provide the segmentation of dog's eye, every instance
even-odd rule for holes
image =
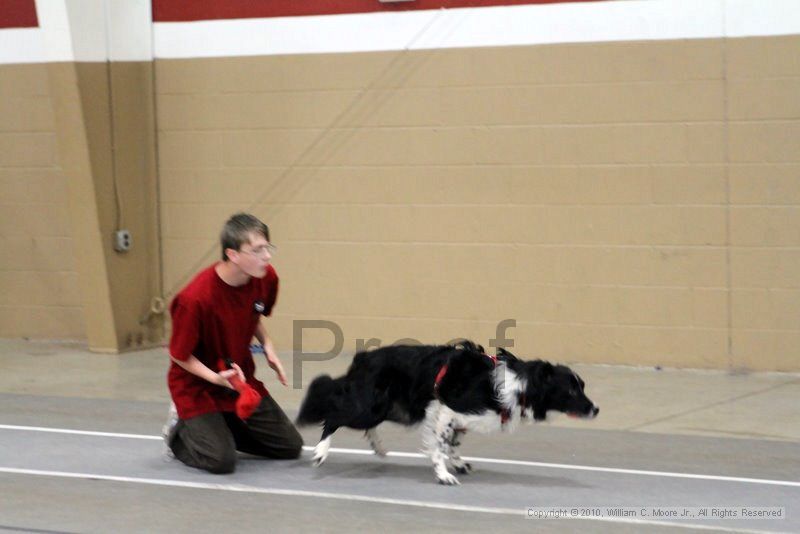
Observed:
[[[578,395],[578,391],[574,388],[571,388],[569,391],[569,395],[572,396],[576,396]]]

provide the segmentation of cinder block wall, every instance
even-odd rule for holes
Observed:
[[[59,163],[54,119],[46,64],[0,65],[0,204],[0,247],[0,337],[29,337],[55,339],[81,339],[85,337],[85,325],[73,250],[66,180]]]
[[[504,318],[517,320],[508,332],[520,354],[570,361],[800,371],[800,211],[800,60],[800,21],[774,3],[737,2],[699,3],[691,13],[640,1],[384,14],[371,18],[295,17],[273,11],[242,16],[266,17],[194,24],[191,19],[151,23],[150,6],[183,8],[179,2],[104,3],[112,17],[71,2],[35,2],[43,27],[19,30],[0,19],[0,27],[20,38],[1,51],[0,73],[0,243],[0,335],[83,339],[100,330],[116,338],[108,350],[125,350],[145,338],[140,320],[156,295],[171,297],[197,270],[218,258],[217,233],[223,220],[237,210],[253,211],[272,225],[282,288],[275,317],[267,323],[281,349],[293,346],[295,320],[327,320],[338,324],[347,348],[408,338],[434,343],[467,336],[487,344]],[[112,159],[139,245],[123,264],[108,249],[113,202],[108,169]],[[320,328],[305,334],[305,350],[330,348],[333,334]],[[73,114],[83,125],[71,136],[71,123],[55,126],[69,89]],[[92,157],[67,183],[73,148]],[[152,132],[157,134],[160,205],[156,201]],[[58,74],[75,61],[77,79],[60,88]],[[157,125],[153,127],[150,76],[153,57]],[[106,105],[103,90],[120,83],[114,104]],[[120,142],[113,150],[104,137],[113,130]],[[83,207],[97,219],[83,226]]]
[[[166,290],[179,287],[189,273],[218,257],[214,239],[223,220],[234,210],[248,209],[263,217],[273,228],[282,291],[271,327],[281,349],[292,346],[294,319],[324,319],[339,323],[349,349],[360,339],[379,338],[384,343],[409,337],[432,343],[466,335],[486,344],[500,319],[515,318],[518,325],[509,332],[521,354],[573,361],[700,367],[798,370],[800,339],[800,186],[797,151],[800,140],[800,36],[580,44],[365,53],[157,60],[156,84]],[[325,350],[331,346],[332,334],[319,330],[305,335],[304,347]]]
[[[728,82],[730,211],[730,254],[732,350],[734,364],[763,369],[800,369],[799,345],[800,315],[800,185],[800,58],[796,52],[800,38],[791,36],[783,38],[731,40],[728,44]]]
[[[155,160],[152,43],[152,16],[149,2],[74,2],[66,0],[24,0],[0,3],[0,238],[0,336],[87,340],[90,350],[113,353],[162,343],[163,321],[149,311],[158,311],[160,281]],[[135,244],[129,252],[120,255],[112,249],[114,230],[130,229]]]

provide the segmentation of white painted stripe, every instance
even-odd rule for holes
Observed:
[[[63,62],[74,61],[75,57],[72,39],[72,30],[67,6],[64,0],[36,0],[37,15],[39,20],[39,26],[42,51],[43,56],[38,60],[42,62]]]
[[[78,2],[63,0],[37,0],[40,28],[0,30],[0,63],[26,63],[58,61],[145,61],[153,58],[184,58],[331,53],[596,42],[766,36],[800,34],[800,11],[795,0],[626,0],[584,3],[504,6],[426,11],[413,11],[277,18],[223,20],[151,24],[152,10],[150,0],[85,0]]]
[[[531,45],[539,44],[711,38],[800,34],[800,11],[795,0],[625,0],[585,3],[503,6],[432,11],[411,11],[301,17],[225,20],[173,23],[156,23],[154,30],[154,53],[157,58],[177,58],[331,53],[421,49]]]
[[[90,436],[99,437],[106,437],[132,439],[155,440],[161,440],[164,439],[160,436],[120,433],[103,432],[82,430],[45,427],[39,427],[12,425],[0,425],[0,430],[13,430],[65,434]]]
[[[39,27],[33,28],[0,30],[0,64],[21,63],[62,62],[147,61],[152,60],[152,5],[150,0],[82,0],[78,2],[66,0],[36,0],[36,5]]]
[[[711,475],[672,472],[668,472],[589,466],[538,462],[477,457],[462,456],[463,459],[471,462],[532,467],[599,472],[644,476],[652,476],[670,478],[679,478],[718,481],[725,482],[773,485],[792,487],[800,487],[800,482],[792,481]],[[329,452],[334,453],[369,455],[375,454],[372,450],[350,449],[332,447]],[[386,455],[404,458],[428,458],[422,453],[390,452]],[[313,450],[313,447],[303,447],[307,450]]]
[[[787,35],[800,33],[800,3],[796,0],[726,0],[726,37],[740,37],[770,35]]]
[[[104,0],[83,0],[79,2],[70,2],[66,0],[58,0],[66,4],[66,9],[74,61],[91,62],[106,62],[108,41],[107,28],[107,13],[108,9]],[[53,0],[44,0],[45,3],[49,3]],[[42,0],[38,2],[42,5]]]
[[[322,16],[204,21],[189,23],[154,23],[154,51],[157,58],[213,57],[343,52],[358,52],[396,50],[407,48],[414,38],[439,13],[428,11],[413,11],[400,14],[375,13]]]
[[[0,473],[105,481],[221,491],[341,500],[449,511],[486,514],[507,515],[525,517],[527,509],[517,509],[490,507],[479,507],[438,502],[432,502],[376,497],[362,495],[273,488],[264,488],[240,484],[221,484],[161,479],[116,476],[85,473],[53,471],[0,467]],[[565,519],[580,520],[647,526],[656,526],[724,532],[756,533],[761,534],[769,531],[748,530],[711,525],[606,517],[565,517]]]
[[[725,482],[783,486],[788,487],[800,487],[800,481],[794,481],[699,474],[655,471],[552,463],[478,457],[462,457],[466,460],[472,462],[542,468],[588,471],[643,476],[705,480]],[[88,431],[82,430],[0,424],[0,430],[13,430],[68,434],[118,438],[152,440],[161,440],[162,436]],[[370,456],[374,455],[374,451],[363,449],[337,448],[332,447],[329,452],[335,453]],[[424,459],[428,457],[423,454],[410,452],[388,452],[389,457]],[[304,445],[303,450],[313,451],[313,447]]]
[[[713,38],[723,35],[722,6],[720,2],[685,0],[655,1],[634,1],[494,7],[468,19],[448,41],[445,47],[500,46],[565,43]]]
[[[0,30],[0,64],[31,63],[41,62],[46,55],[42,36],[42,32],[40,28],[15,28]]]
[[[101,61],[149,61],[153,59],[153,43],[152,4],[151,0],[127,0],[123,2],[112,0],[105,0],[106,12],[107,42],[107,52]]]
[[[465,460],[478,461],[485,463],[503,464],[560,469],[589,471],[646,476],[705,480],[725,482],[783,486],[790,487],[800,487],[800,482],[781,480],[723,476],[685,473],[641,470],[564,464],[545,463],[485,458],[472,458],[464,457]]]

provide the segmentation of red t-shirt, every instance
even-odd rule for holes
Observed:
[[[220,372],[220,359],[230,358],[241,367],[247,382],[263,396],[268,394],[262,382],[255,378],[255,364],[249,347],[261,315],[270,315],[278,293],[278,277],[273,267],[268,266],[266,275],[262,279],[252,278],[244,286],[234,287],[227,284],[218,276],[213,265],[198,274],[173,300],[170,307],[172,322],[172,334],[169,347],[170,355],[177,360],[186,361],[191,354],[212,370]],[[172,361],[168,374],[168,385],[180,419],[185,419],[212,412],[235,411],[236,392],[226,387],[215,385],[188,372]]]

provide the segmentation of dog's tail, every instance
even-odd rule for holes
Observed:
[[[300,408],[296,423],[301,426],[319,423],[325,420],[327,413],[331,406],[331,398],[335,389],[335,381],[328,375],[320,375],[311,382],[308,387],[305,398]]]

